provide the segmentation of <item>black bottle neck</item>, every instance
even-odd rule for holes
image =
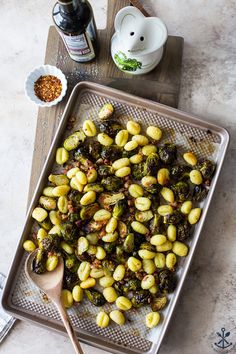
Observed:
[[[60,8],[60,12],[68,13],[72,14],[78,11],[78,10],[80,6],[82,1],[80,0],[58,0],[58,3]]]

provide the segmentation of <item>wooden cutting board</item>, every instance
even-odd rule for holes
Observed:
[[[45,64],[55,65],[62,70],[68,80],[68,88],[67,95],[60,104],[49,108],[39,108],[38,115],[34,149],[30,184],[28,202],[30,201],[45,160],[51,144],[52,139],[56,130],[66,103],[73,87],[80,81],[88,80],[107,85],[143,97],[151,99],[170,106],[177,107],[180,85],[183,44],[183,37],[169,36],[165,48],[163,57],[159,65],[151,72],[145,75],[133,76],[124,73],[117,69],[111,58],[110,51],[110,39],[114,32],[113,24],[116,13],[123,7],[129,5],[129,0],[108,0],[107,26],[105,30],[99,30],[100,53],[97,59],[91,63],[85,64],[80,64],[75,62],[70,59],[62,41],[54,26],[50,26],[48,37],[45,60]]]

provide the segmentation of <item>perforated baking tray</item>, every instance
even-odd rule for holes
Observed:
[[[133,96],[111,88],[92,83],[82,82],[75,86],[67,105],[51,147],[28,212],[25,224],[8,277],[3,296],[2,302],[3,308],[15,317],[30,321],[61,333],[65,332],[56,309],[40,291],[29,282],[24,272],[25,255],[21,245],[33,230],[34,226],[31,216],[32,210],[36,206],[49,173],[54,169],[55,153],[62,140],[71,133],[66,129],[69,118],[73,116],[76,120],[73,130],[80,126],[84,119],[97,119],[99,109],[105,102],[111,102],[115,107],[115,114],[117,119],[124,123],[131,118],[141,122],[143,126],[153,124],[158,125],[165,132],[162,141],[171,141],[177,144],[180,152],[191,150],[198,156],[214,160],[217,165],[216,173],[212,181],[209,193],[203,205],[203,212],[200,221],[195,228],[194,233],[189,242],[190,250],[188,256],[180,261],[177,274],[178,278],[178,285],[174,293],[169,296],[169,304],[163,312],[162,321],[156,328],[149,330],[145,327],[144,319],[148,309],[135,310],[129,311],[127,323],[122,327],[112,324],[107,328],[101,329],[95,324],[95,314],[99,310],[86,301],[81,305],[75,306],[69,310],[70,317],[80,340],[105,350],[115,353],[148,353],[153,354],[158,352],[178,298],[193,256],[223,162],[229,140],[229,136],[226,130],[222,128],[199,119],[194,116],[160,104]],[[115,305],[106,305],[108,311]]]

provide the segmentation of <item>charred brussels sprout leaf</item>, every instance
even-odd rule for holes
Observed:
[[[123,294],[123,289],[122,291],[123,287],[123,284],[119,282],[115,282],[113,285],[113,286],[116,291],[119,297],[120,296]]]
[[[80,200],[82,196],[83,195],[79,192],[75,190],[73,190],[69,193],[68,198],[72,203],[75,206],[80,206]]]
[[[107,260],[106,259],[102,261],[102,265],[104,269],[110,272],[114,272],[114,271],[116,267],[115,263],[113,261]]]
[[[172,293],[174,290],[176,286],[176,279],[171,271],[167,270],[164,270],[159,273],[159,288],[162,293]]]
[[[38,274],[44,274],[42,273],[46,272],[46,261],[47,257],[45,252],[43,250],[39,249],[36,254],[34,260],[33,258],[32,267],[33,271]]]
[[[74,158],[79,161],[82,159],[80,158],[89,158],[89,151],[87,146],[85,145],[81,145],[83,146],[78,147],[76,151],[74,153]]]
[[[159,166],[160,161],[159,156],[157,153],[151,153],[147,158],[145,163],[144,170],[144,175],[148,175],[155,176],[157,175],[157,173]]]
[[[74,286],[78,283],[79,279],[78,278],[77,273],[74,273],[72,272],[67,269],[65,269],[64,274],[63,283],[63,287],[67,289],[72,290]]]
[[[72,223],[77,222],[80,218],[78,213],[71,213],[69,216],[68,221]]]
[[[116,244],[118,243],[114,242],[105,242],[103,246],[103,247],[107,254],[108,253],[114,253],[116,249]]]
[[[49,231],[53,226],[48,216],[44,221],[40,222],[38,222],[39,225],[46,230]]]
[[[138,308],[140,307],[148,304],[150,300],[150,294],[148,290],[141,290],[139,291],[135,291],[131,300],[133,307]]]
[[[123,158],[129,158],[134,155],[137,154],[138,154],[139,150],[139,147],[137,147],[137,148],[130,151],[123,150],[122,155]]]
[[[190,235],[190,230],[191,228],[189,223],[187,222],[189,221],[184,221],[184,222],[179,224],[178,226],[177,224],[177,240],[182,241],[183,241],[189,237]]]
[[[159,296],[161,297],[156,297],[152,299],[151,306],[153,312],[154,310],[154,312],[162,310],[166,305],[168,300],[166,296]]]
[[[208,192],[207,188],[202,185],[196,185],[193,190],[193,201],[199,202],[203,201],[206,197],[208,193]]]
[[[183,202],[188,199],[190,192],[190,188],[187,182],[181,181],[171,186],[172,191],[173,190],[175,197],[176,201],[181,202]]]
[[[80,216],[82,220],[87,220],[92,219],[92,218],[94,215],[100,208],[99,204],[95,203],[93,204],[91,204],[87,206],[82,207],[82,208],[80,212]]]
[[[140,289],[141,289],[141,281],[138,279],[131,279],[127,281],[124,285],[123,291],[126,293],[132,291],[136,291]]]
[[[117,218],[121,217],[126,211],[127,209],[127,204],[126,200],[122,199],[124,200],[119,200],[115,205],[113,209],[113,216]]]
[[[43,238],[41,242],[42,244],[43,249],[47,252],[59,252],[59,248],[61,239],[57,234],[49,234],[44,238]]]
[[[122,180],[119,178],[115,176],[109,176],[105,178],[101,181],[102,186],[107,190],[110,191],[117,191],[121,188],[122,184]]]
[[[135,180],[141,180],[145,175],[144,168],[144,164],[142,163],[135,165],[132,167],[132,175]]]
[[[170,177],[175,180],[180,180],[186,177],[189,177],[189,172],[190,174],[191,168],[189,166],[183,165],[175,165],[170,168]]]
[[[153,235],[157,234],[161,234],[162,232],[163,225],[163,221],[162,216],[158,215],[160,214],[155,214],[153,218],[150,222],[149,227],[149,229],[152,234]]]
[[[164,145],[159,148],[159,156],[161,160],[163,163],[168,165],[173,163],[176,160],[177,156],[177,149],[175,145],[171,143],[165,143]]]
[[[153,184],[153,185],[146,187],[145,188],[146,191],[151,194],[155,194],[155,199],[159,199],[157,194],[159,193],[161,189],[160,185],[156,184]]]
[[[100,123],[99,124],[99,130],[104,133],[105,133],[111,137],[112,138],[114,138],[118,132],[122,129],[123,129],[119,122],[116,121],[112,119],[113,120],[108,119],[110,120],[104,120]]]
[[[126,262],[126,256],[124,254],[124,249],[122,245],[118,245],[120,246],[116,246],[116,260],[117,262],[122,264]]]
[[[98,172],[99,176],[103,177],[107,177],[108,176],[113,175],[114,171],[114,168],[112,166],[106,165],[100,165],[98,169]]]
[[[204,180],[211,180],[211,179],[213,176],[215,169],[215,164],[209,160],[205,159],[207,160],[200,160],[196,167],[200,171],[202,175]]]
[[[110,145],[112,146],[103,146],[101,153],[101,157],[106,160],[113,161],[117,160],[118,159],[122,156],[122,151],[119,146],[114,145]]]
[[[141,234],[135,233],[134,234],[134,251],[138,251],[140,247],[140,246],[144,241],[145,243],[145,236]]]
[[[174,210],[172,214],[169,214],[164,217],[164,222],[168,224],[172,224],[174,225],[178,224],[184,220],[184,217],[182,213],[178,210]]]
[[[94,289],[89,289],[85,290],[86,295],[89,301],[94,305],[99,307],[103,306],[106,302],[106,301],[103,295],[98,291]]]
[[[124,251],[128,253],[131,253],[133,251],[134,247],[134,235],[135,234],[131,233],[127,235],[123,244]]]
[[[100,157],[101,150],[102,148],[101,144],[97,141],[94,141],[88,144],[88,150],[89,154],[93,160],[97,161]]]
[[[62,224],[62,231],[61,229],[62,236],[65,241],[72,241],[72,242],[77,240],[78,236],[78,229],[73,223],[69,222],[66,222]]]

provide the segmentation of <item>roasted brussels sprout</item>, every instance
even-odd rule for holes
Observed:
[[[101,156],[104,159],[112,162],[118,159],[122,156],[122,151],[119,146],[114,145],[110,145],[112,146],[104,146],[102,147]]]
[[[80,217],[78,213],[75,212],[70,214],[69,215],[68,221],[72,223],[74,223],[78,221],[79,219],[80,221]]]
[[[32,265],[32,269],[35,273],[39,274],[43,274],[46,270],[46,262],[47,258],[46,254],[43,250],[39,249],[38,250],[33,260]]]
[[[174,210],[172,214],[169,214],[164,217],[164,223],[168,224],[172,224],[174,225],[178,224],[184,220],[184,217],[182,213],[178,210]]]
[[[132,279],[128,280],[124,285],[123,290],[126,294],[127,293],[131,291],[136,291],[140,289],[141,289],[141,281],[138,279]]]
[[[83,195],[79,192],[75,190],[72,190],[68,195],[68,199],[72,202],[73,206],[80,206],[80,200],[82,196]]]
[[[66,268],[65,268],[63,280],[63,287],[67,289],[72,290],[73,288],[78,282],[79,281],[77,273],[72,272]]]
[[[102,147],[100,143],[97,141],[93,141],[88,144],[88,148],[89,156],[91,156],[92,160],[96,161],[97,160],[100,158],[100,155]]]
[[[56,234],[49,234],[44,238],[43,238],[41,242],[43,249],[47,252],[54,252],[56,253],[60,251],[59,248],[61,240],[61,238]]]
[[[122,193],[102,193],[99,197],[98,201],[101,206],[102,207],[104,208],[106,206],[113,205],[117,203],[119,201],[125,198],[125,195]]]
[[[134,235],[135,234],[131,233],[127,235],[123,244],[124,251],[128,253],[131,253],[133,251],[134,247]]]
[[[115,282],[113,285],[113,286],[116,291],[118,296],[121,296],[123,293],[123,285],[119,282]]]
[[[80,145],[74,153],[74,156],[75,160],[79,161],[83,158],[89,159],[90,155],[89,154],[89,150],[87,145],[81,145],[81,147]]]
[[[131,300],[133,307],[138,308],[142,306],[147,305],[149,302],[151,297],[149,291],[147,290],[138,290],[140,291],[135,291]]]
[[[175,165],[170,168],[170,177],[175,180],[179,180],[178,181],[186,177],[189,177],[189,172],[190,174],[191,168],[189,166],[185,165]]]
[[[61,232],[62,236],[65,241],[72,241],[72,242],[77,240],[78,236],[78,229],[73,223],[69,222],[66,222],[60,225],[62,226]]]
[[[108,119],[110,120],[104,120],[98,124],[98,125],[100,132],[106,133],[108,135],[112,138],[114,138],[119,131],[123,128],[119,122],[112,119]]]
[[[100,209],[100,207],[98,203],[93,203],[95,204],[91,204],[83,207],[82,208],[80,212],[80,218],[83,220],[87,220],[92,219],[92,218],[96,212]]]
[[[163,220],[161,215],[157,214],[156,213],[150,222],[149,227],[149,229],[152,235],[159,234],[163,233],[162,232],[163,224]]]
[[[159,184],[153,184],[153,185],[146,187],[145,188],[145,189],[147,192],[155,195],[155,199],[159,199],[157,195],[160,192],[161,188]]]
[[[137,164],[132,167],[132,175],[135,180],[141,180],[145,175],[144,167],[144,163],[139,163],[141,164]]]
[[[96,232],[101,230],[104,225],[105,224],[101,221],[99,221],[91,220],[90,222],[85,225],[84,226],[83,228],[84,232],[89,234],[90,233]]]
[[[183,181],[181,181],[171,186],[171,188],[173,191],[175,196],[175,200],[179,202],[183,202],[188,199],[190,192],[190,188],[188,183]]]
[[[204,180],[211,180],[211,179],[213,176],[215,169],[215,164],[209,160],[205,159],[206,160],[202,159],[198,161],[199,162],[196,167],[201,173]]]
[[[121,187],[123,184],[121,178],[119,178],[115,176],[109,176],[103,179],[102,179],[101,183],[104,188],[109,191],[118,191]]]
[[[94,305],[99,307],[103,306],[106,302],[106,301],[103,295],[98,291],[90,288],[85,290],[85,293],[89,301]]]
[[[49,217],[47,217],[44,221],[40,222],[38,222],[39,225],[46,230],[49,231],[53,226],[51,222]]]
[[[124,249],[122,245],[118,245],[117,247],[116,245],[116,260],[117,262],[122,264],[125,263],[127,259],[125,255],[124,254]]]
[[[127,209],[127,204],[126,200],[122,199],[124,200],[119,200],[115,205],[113,209],[113,216],[117,218],[121,217],[126,211]]]
[[[70,270],[74,270],[76,269],[74,268],[79,266],[78,260],[75,255],[67,255],[65,259],[65,267]]]
[[[115,270],[116,266],[114,262],[110,260],[106,260],[106,259],[102,261],[102,265],[104,269],[110,272],[113,272]]]
[[[41,196],[39,200],[39,204],[45,209],[48,210],[52,210],[56,208],[57,204],[56,205],[56,200],[53,198],[45,196]]]
[[[208,193],[208,192],[207,188],[202,185],[196,185],[193,190],[193,194],[192,199],[194,201],[199,202],[203,201],[206,197]]]
[[[156,176],[159,167],[160,161],[159,155],[156,153],[151,153],[147,158],[144,167],[144,173],[145,177],[147,175]]]
[[[184,221],[177,225],[177,240],[182,241],[183,241],[189,237],[190,235],[190,231],[191,227],[189,223],[187,222],[189,221]]]
[[[162,310],[166,305],[168,300],[166,296],[164,295],[164,296],[155,297],[152,299],[151,306],[153,312],[154,310],[154,312]]]
[[[115,242],[105,242],[103,246],[103,247],[107,254],[108,253],[113,253],[115,252],[117,243]]]
[[[165,143],[164,145],[159,148],[159,156],[161,160],[163,163],[168,165],[173,163],[177,158],[177,149],[175,145],[171,143]]]
[[[160,291],[165,294],[165,293],[169,293],[173,292],[176,286],[176,279],[173,273],[169,270],[163,270],[158,273],[159,278],[159,283],[158,283]]]
[[[100,165],[97,172],[98,172],[98,175],[102,177],[106,177],[112,175],[113,175],[114,171],[114,168],[112,166],[106,165]]]

